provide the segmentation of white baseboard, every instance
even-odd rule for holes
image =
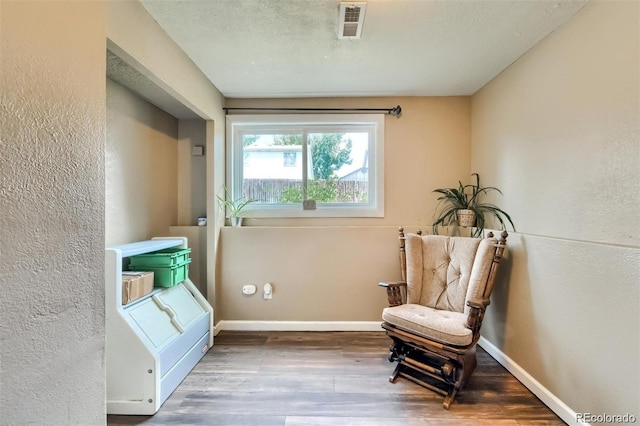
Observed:
[[[214,326],[214,336],[223,330],[246,331],[378,331],[382,332],[381,321],[256,321],[234,320],[221,320]]]
[[[499,363],[504,367],[517,379],[534,394],[548,407],[565,422],[570,425],[587,425],[589,423],[577,422],[577,413],[568,406],[534,378],[531,375],[493,344],[483,337],[480,337],[478,344],[480,346]]]

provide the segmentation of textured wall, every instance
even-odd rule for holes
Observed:
[[[505,192],[500,204],[512,215],[520,234],[511,235],[510,259],[505,263],[509,282],[498,283],[483,329],[484,335],[575,412],[640,415],[639,399],[640,319],[640,228],[637,221],[640,198],[640,83],[640,5],[636,2],[594,2],[472,97],[472,168]]]
[[[104,423],[104,248],[105,4],[101,2],[1,2],[1,74],[0,213],[1,280],[0,305],[1,313],[0,423],[8,425],[31,424],[84,425]]]
[[[154,236],[168,235],[170,226],[175,225],[177,220],[177,190],[178,120],[168,114],[136,96],[119,84],[107,79],[107,138],[105,154],[106,172],[106,224],[105,233],[107,246],[122,244],[148,239]]]

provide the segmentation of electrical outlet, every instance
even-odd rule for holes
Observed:
[[[273,286],[269,283],[265,283],[263,289],[263,295],[264,299],[272,299],[273,291]]]
[[[204,146],[201,145],[197,145],[192,147],[192,156],[203,156],[204,154]]]
[[[256,285],[252,284],[248,284],[250,285],[244,285],[242,288],[242,293],[246,295],[252,295],[256,293],[257,289]]]

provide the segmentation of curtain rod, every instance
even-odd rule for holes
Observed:
[[[225,114],[231,111],[235,111],[239,110],[246,111],[281,111],[314,112],[384,112],[399,118],[401,114],[401,108],[398,104],[396,107],[390,109],[378,108],[272,108],[248,107],[244,108],[240,107],[223,107]]]

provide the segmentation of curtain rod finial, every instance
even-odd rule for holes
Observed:
[[[396,107],[391,109],[389,112],[389,114],[397,117],[398,119],[401,115],[402,110],[399,104]]]

